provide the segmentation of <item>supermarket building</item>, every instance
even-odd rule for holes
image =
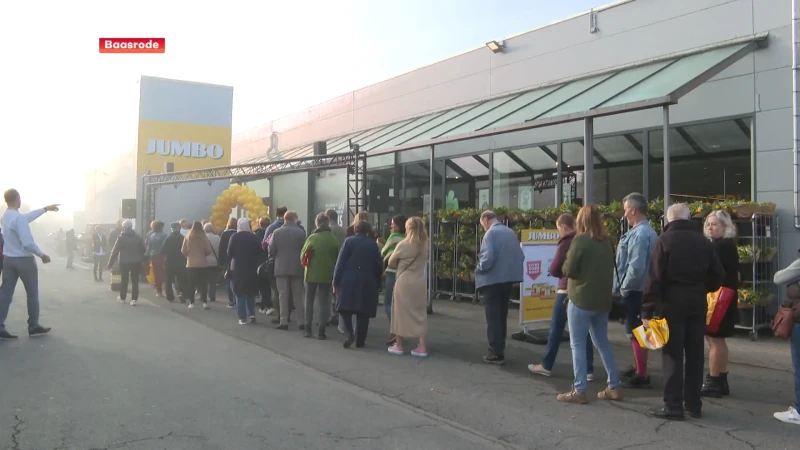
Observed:
[[[610,203],[635,190],[653,199],[668,193],[672,202],[725,197],[778,204],[781,265],[793,260],[800,243],[795,226],[796,181],[793,100],[794,17],[792,0],[626,0],[607,5],[464,53],[347,94],[232,137],[232,165],[254,165],[321,154],[349,153],[354,143],[367,155],[367,208],[381,227],[395,214],[418,215],[431,209],[500,206],[539,209],[567,202]],[[304,222],[312,222],[315,213],[332,207],[344,212],[348,194],[347,168],[276,173],[244,182],[272,206],[286,205],[297,211]]]

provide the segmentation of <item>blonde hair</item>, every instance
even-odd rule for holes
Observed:
[[[582,207],[579,211],[576,220],[576,232],[586,234],[591,238],[595,240],[604,240],[609,238],[609,234],[604,224],[601,212],[596,205],[591,204]]]
[[[203,229],[203,225],[199,221],[195,221],[192,225],[191,229],[186,238],[190,244],[197,243],[195,242],[200,242],[208,239]]]
[[[369,216],[368,212],[364,211],[361,211],[356,214],[352,223],[352,225],[355,229],[355,225],[359,222],[362,221],[369,222]]]
[[[422,245],[427,244],[428,238],[423,220],[418,217],[412,217],[407,220],[405,225],[406,231],[406,236],[405,240],[416,245]]]
[[[714,217],[720,222],[724,229],[723,238],[734,238],[736,235],[736,228],[733,223],[729,214],[722,210],[714,210],[708,215],[704,221],[703,233],[707,238],[712,239],[708,232],[707,223],[709,218]]]

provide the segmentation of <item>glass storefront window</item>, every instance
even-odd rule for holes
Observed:
[[[481,154],[444,160],[445,174],[445,184],[444,189],[445,193],[444,208],[449,209],[478,208],[487,208],[491,206],[491,200],[489,196],[489,154]]]
[[[421,216],[432,209],[432,202],[430,188],[430,176],[431,172],[430,161],[430,148],[422,148],[397,153],[399,182],[398,187],[400,192],[399,201],[399,212],[408,217]]]
[[[390,218],[398,212],[400,206],[399,192],[395,192],[400,180],[399,173],[395,165],[395,153],[367,158],[367,208],[370,213],[370,219],[376,232],[382,236],[387,236]]]
[[[315,182],[314,203],[314,210],[308,219],[308,223],[312,224],[317,214],[331,209],[337,212],[338,216],[338,222],[340,226],[345,226],[346,216],[348,183],[347,182],[347,172],[345,168],[324,170],[311,172],[316,176]],[[313,229],[314,225],[309,225]]]
[[[672,201],[682,201],[686,202],[724,198],[747,200],[751,199],[751,148],[749,118],[688,125],[677,125],[670,130],[671,194]],[[656,160],[651,160],[649,172],[651,198],[663,197],[663,144],[661,140],[663,133],[659,130],[650,132],[652,153]]]
[[[296,212],[303,224],[310,224],[314,217],[309,218],[308,206],[310,193],[309,188],[308,177],[313,175],[309,172],[299,172],[275,176],[272,181],[272,192],[273,208],[284,206]],[[274,210],[272,213],[274,221]]]
[[[542,148],[534,146],[529,148],[507,151],[500,151],[493,154],[493,199],[492,206],[497,207],[501,206],[513,208],[529,209],[551,207],[555,205],[556,188],[553,182],[552,186],[545,189],[535,187],[535,181],[556,180],[556,161],[546,153]]]

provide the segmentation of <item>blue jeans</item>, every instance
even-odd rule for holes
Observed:
[[[29,329],[33,328],[39,325],[39,301],[38,268],[34,257],[5,257],[2,275],[2,285],[0,285],[0,330],[4,330],[7,317],[17,283],[21,279],[27,294],[28,325]]]
[[[790,342],[791,342],[791,347],[792,361],[794,372],[795,409],[800,412],[800,323],[795,323],[794,326]]]
[[[608,339],[608,311],[592,311],[581,309],[570,301],[567,311],[570,336],[583,336],[589,333],[594,345],[598,350],[608,377],[608,386],[613,389],[619,387],[619,371],[615,359],[613,351]],[[585,392],[587,381],[586,341],[582,339],[571,339],[570,344],[572,351],[574,378],[574,389],[578,392]]]
[[[553,310],[548,337],[546,352],[542,364],[545,370],[552,370],[567,322],[567,307],[569,302],[567,294],[557,294]],[[589,335],[587,332],[586,343],[587,373],[593,373],[593,362],[594,357],[593,346]]]
[[[391,317],[393,297],[393,292],[394,286],[396,279],[396,272],[387,272],[385,280],[384,293],[384,304],[385,312],[387,317],[391,322]]]
[[[240,320],[245,321],[250,317],[255,317],[255,295],[251,294],[246,295],[236,296],[237,312],[238,316]]]

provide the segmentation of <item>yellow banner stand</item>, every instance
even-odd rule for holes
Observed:
[[[548,272],[550,264],[554,257],[559,237],[558,231],[554,229],[548,229],[538,230],[528,229],[521,232],[521,245],[524,255],[524,278],[520,286],[520,309],[519,318],[520,324],[527,335],[528,326],[535,323],[549,322],[551,318],[558,287],[558,278],[551,276]]]

